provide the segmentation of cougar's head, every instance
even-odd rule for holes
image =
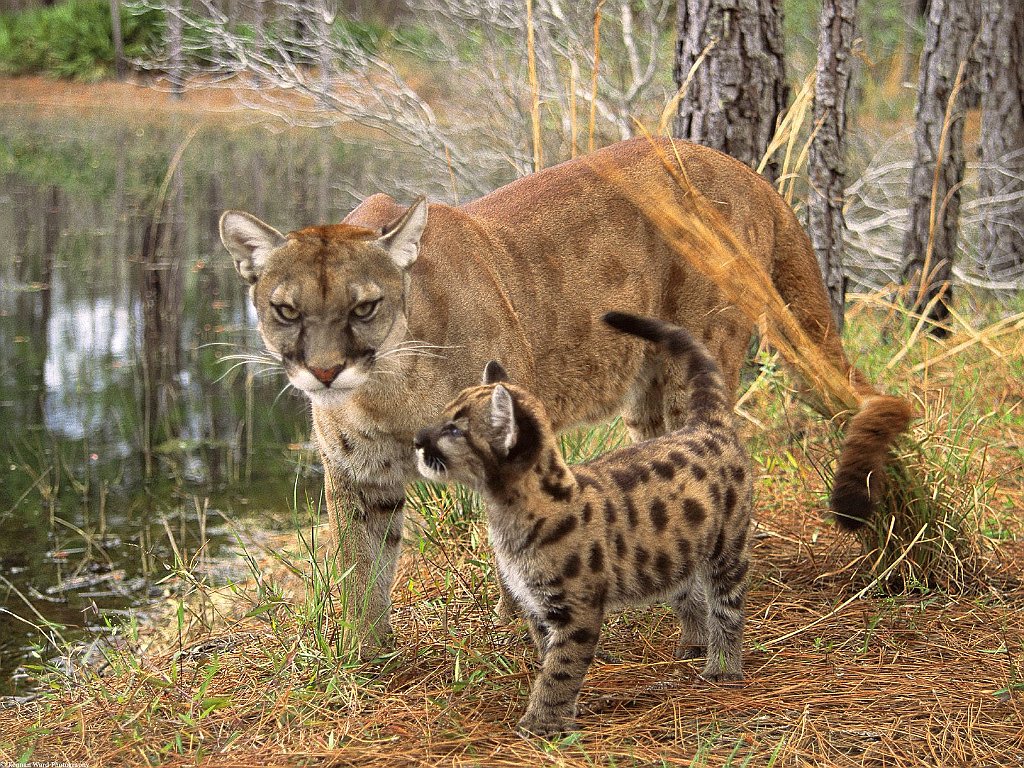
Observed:
[[[251,286],[251,298],[257,310],[259,330],[268,351],[281,361],[291,384],[308,395],[315,403],[325,405],[340,402],[365,383],[406,334],[405,300],[409,270],[417,258],[420,238],[426,223],[427,205],[422,198],[380,232],[344,224],[308,228],[284,235],[248,213],[225,211],[220,222],[221,239],[232,256],[239,275]]]
[[[464,390],[444,408],[440,423],[419,431],[414,440],[419,471],[426,478],[443,482],[454,480],[478,489],[494,488],[506,485],[534,465],[550,432],[543,408],[539,402],[524,390],[508,383],[507,374],[498,363],[491,361],[485,369],[482,384]]]

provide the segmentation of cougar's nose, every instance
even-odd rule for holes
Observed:
[[[319,368],[312,366],[308,366],[309,371],[325,386],[329,387],[338,375],[343,369],[343,365],[336,365],[328,369]]]
[[[421,429],[415,436],[413,442],[414,448],[419,449],[424,448],[430,443],[430,433],[429,429]]]

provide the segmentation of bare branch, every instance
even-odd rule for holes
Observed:
[[[909,224],[906,190],[911,170],[911,161],[871,163],[863,174],[846,189],[846,217],[848,232],[846,270],[852,284],[859,290],[876,290],[901,281],[902,246]],[[984,220],[994,218],[1011,222],[1024,202],[1024,191],[1018,190],[991,196],[976,196],[963,204],[956,262],[952,273],[961,283],[986,290],[1018,291],[1024,288],[1024,269],[993,271],[989,262],[978,250],[979,230]],[[976,179],[978,166],[969,166],[967,176]]]

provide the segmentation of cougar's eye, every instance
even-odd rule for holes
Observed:
[[[373,317],[381,303],[382,299],[375,299],[377,300],[366,301],[359,303],[352,309],[351,314],[359,320],[368,320]]]
[[[463,436],[463,431],[453,423],[449,423],[442,428],[439,435],[455,439]]]
[[[300,319],[301,313],[293,306],[286,304],[272,304],[272,306],[280,320],[286,323],[294,323]]]

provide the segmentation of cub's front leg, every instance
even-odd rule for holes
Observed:
[[[582,609],[560,606],[550,610],[543,624],[533,617],[530,621],[532,634],[543,643],[543,650],[539,654],[542,664],[539,675],[532,688],[527,711],[518,723],[519,733],[529,736],[553,736],[576,729],[575,721],[577,700],[585,675],[594,657],[603,619],[603,612],[584,613]]]
[[[352,638],[354,648],[362,659],[371,659],[393,642],[393,632],[390,621],[391,594],[401,542],[403,527],[405,494],[403,485],[373,486],[357,483],[347,471],[324,456],[325,492],[329,516],[330,535],[325,549],[334,573],[341,579],[337,593],[342,603],[342,614]]]

